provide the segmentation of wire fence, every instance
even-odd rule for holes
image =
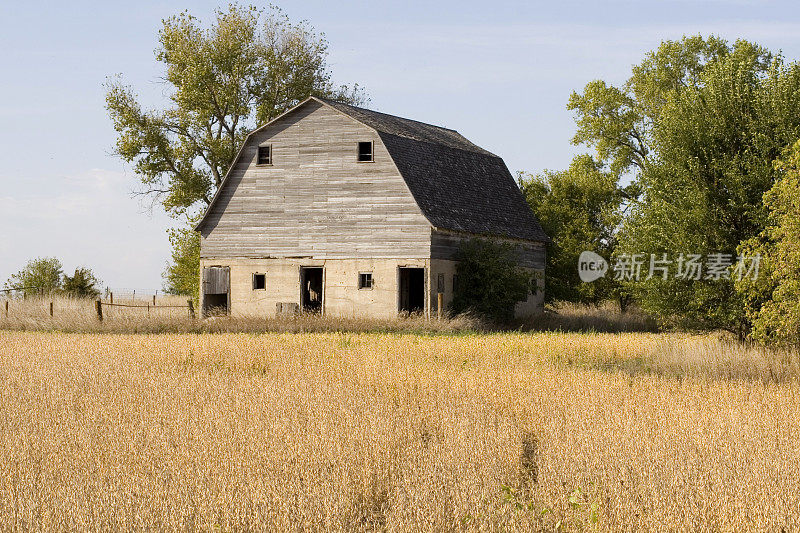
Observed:
[[[82,305],[91,305],[99,320],[104,320],[104,308],[108,311],[114,308],[120,308],[143,311],[149,316],[154,312],[175,309],[185,309],[191,319],[196,318],[194,304],[191,299],[181,300],[187,296],[176,295],[152,294],[145,297],[140,293],[137,301],[135,290],[120,293],[106,289],[104,297],[99,297],[93,300],[89,298],[71,298],[56,291],[47,291],[39,287],[16,287],[0,289],[0,294],[5,295],[4,302],[0,308],[4,313],[5,319],[15,315],[21,316],[33,314],[39,314],[43,311],[40,304],[44,304],[44,311],[53,317],[57,314],[66,314],[87,311]],[[177,304],[176,301],[184,301],[186,304]],[[12,298],[16,292],[18,298]]]
[[[156,297],[153,295],[153,304],[148,303],[143,305],[129,304],[113,303],[113,295],[111,295],[112,301],[107,301],[105,302],[99,299],[95,301],[95,306],[98,319],[102,321],[104,317],[103,310],[104,307],[111,308],[118,307],[123,308],[146,309],[147,314],[150,315],[151,309],[154,311],[164,309],[187,309],[189,317],[193,319],[196,318],[193,301],[191,299],[187,300],[185,305],[164,304],[158,305],[156,303]]]
[[[7,294],[11,294],[15,292],[23,292],[32,290],[36,290],[40,295],[44,294],[44,289],[40,287],[33,286],[29,287],[17,287],[0,289],[0,292]]]
[[[111,295],[120,300],[151,300],[154,298],[160,298],[172,296],[159,289],[115,287],[106,287],[103,293],[104,297],[108,299]]]
[[[125,304],[106,302],[102,302],[102,305],[112,307],[140,308],[156,308],[160,309],[169,308],[185,308],[192,307],[189,305],[166,305],[162,304],[158,305],[149,305],[151,304],[139,305]]]

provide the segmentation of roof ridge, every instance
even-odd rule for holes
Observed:
[[[491,154],[490,152],[472,142],[456,130],[395,115],[356,106],[331,99],[311,97],[321,103],[331,107],[355,120],[381,132],[416,140],[420,142],[443,145],[463,150]]]
[[[363,107],[357,106],[341,101],[329,98],[319,97],[313,97],[315,98],[329,104],[331,103],[348,107],[356,110],[375,114],[411,122],[447,131],[456,133],[463,136],[461,133],[456,130],[442,126],[413,119],[383,112]]]

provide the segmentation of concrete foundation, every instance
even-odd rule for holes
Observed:
[[[331,316],[369,316],[383,318],[397,317],[401,307],[400,268],[425,268],[424,304],[423,313],[435,317],[437,313],[438,292],[442,292],[445,311],[453,298],[455,262],[446,260],[410,258],[390,259],[313,259],[273,258],[269,259],[229,259],[223,260],[201,259],[201,272],[208,267],[228,267],[230,271],[229,305],[228,314],[235,316],[275,316],[279,310],[301,305],[301,267],[323,267],[322,313]],[[541,289],[530,295],[527,301],[517,304],[516,313],[519,317],[541,313],[543,301],[543,285]],[[372,288],[359,288],[359,277],[361,273],[372,273]],[[264,288],[254,289],[253,274],[264,274],[265,282]],[[206,295],[201,283],[201,309],[205,309]]]

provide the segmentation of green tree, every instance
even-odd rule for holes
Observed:
[[[774,166],[781,176],[764,196],[764,203],[769,212],[769,224],[761,235],[745,243],[740,252],[761,256],[760,275],[756,280],[746,278],[736,283],[736,288],[744,299],[747,316],[753,323],[752,337],[758,341],[800,347],[800,141],[797,141]]]
[[[519,183],[524,195],[546,232],[552,239],[547,248],[547,263],[545,281],[545,294],[548,301],[558,300],[587,303],[594,303],[617,296],[618,285],[608,276],[592,283],[582,283],[579,278],[577,266],[580,253],[588,249],[608,259],[616,244],[615,233],[622,219],[624,196],[633,192],[620,190],[616,175],[602,169],[601,165],[588,155],[576,156],[567,170],[558,172],[546,171],[541,175],[519,174]]]
[[[327,60],[328,42],[307,23],[293,23],[274,5],[267,10],[231,4],[226,11],[216,10],[214,23],[207,28],[186,11],[163,21],[155,58],[165,66],[165,83],[171,105],[164,109],[144,109],[132,89],[117,77],[107,83],[106,105],[118,135],[115,153],[133,166],[141,184],[140,193],[159,200],[168,213],[187,222],[197,216],[210,202],[249,131],[259,124],[271,120],[313,94],[354,103],[364,102],[365,96],[358,86],[334,86]]]
[[[697,86],[706,67],[729,53],[730,49],[725,40],[712,36],[707,39],[698,36],[690,36],[677,41],[663,41],[657,50],[648,53],[640,64],[633,67],[631,77],[620,87],[612,86],[601,80],[596,80],[587,84],[582,93],[573,92],[569,99],[568,108],[576,113],[577,130],[573,140],[574,144],[586,144],[596,149],[598,161],[609,167],[613,174],[622,174],[629,171],[642,172],[656,152],[652,132],[661,122],[661,111],[673,96],[688,88]]]
[[[514,248],[508,245],[502,245],[483,240],[475,239],[462,243],[455,257],[457,281],[450,309],[455,313],[471,312],[495,322],[507,322],[513,319],[515,304],[527,299],[533,285],[532,275],[524,269],[517,266]]]
[[[739,40],[726,55],[704,70],[696,85],[672,96],[661,112],[659,126],[652,131],[657,154],[639,178],[645,196],[635,205],[622,230],[620,251],[629,253],[662,254],[697,253],[701,254],[724,253],[734,260],[741,245],[761,233],[768,219],[762,199],[765,191],[771,188],[779,176],[772,163],[789,143],[800,137],[800,118],[794,110],[800,103],[800,67],[794,64],[786,65],[780,57],[774,57],[757,45]],[[643,308],[657,316],[662,322],[686,326],[727,329],[742,337],[751,329],[744,300],[729,278],[716,279],[703,276],[701,280],[663,279],[655,277],[645,283],[634,283],[632,287]]]
[[[767,221],[761,198],[778,177],[772,163],[786,145],[797,139],[800,133],[800,116],[794,111],[800,103],[800,69],[755,44],[740,40],[732,44],[718,38],[687,37],[681,40],[665,42],[632,71],[632,76],[620,89],[592,81],[581,94],[573,94],[569,105],[576,113],[578,129],[574,142],[595,146],[599,159],[614,171],[629,172],[643,195],[632,204],[618,235],[617,254],[643,254],[644,260],[667,253],[674,259],[681,253],[725,253],[734,258],[744,244],[761,233]],[[750,327],[742,294],[736,291],[730,279],[687,280],[654,276],[645,282],[631,283],[624,287],[633,293],[642,307],[667,324],[726,329],[743,336]]]
[[[196,301],[199,295],[200,255],[200,235],[190,227],[188,228],[174,228],[169,231],[169,237],[172,248],[172,261],[164,272],[165,284],[165,290],[168,294],[191,295]]]
[[[45,293],[51,293],[59,291],[62,286],[62,264],[56,257],[49,258],[38,258],[30,260],[23,269],[10,277],[5,284],[5,289],[11,289],[20,291],[27,295],[32,295],[37,294],[41,291]]]
[[[72,276],[63,275],[63,291],[69,295],[74,297],[87,298],[97,298],[100,294],[99,286],[100,281],[89,268],[81,267],[77,267]]]

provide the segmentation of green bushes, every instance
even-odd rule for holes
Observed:
[[[536,281],[530,273],[518,266],[513,246],[497,244],[481,240],[469,240],[462,244],[455,258],[458,262],[456,268],[457,282],[455,286],[451,309],[454,314],[471,313],[495,322],[507,322],[514,318],[514,308],[516,303],[527,299],[533,285]]]
[[[89,297],[93,298],[99,295],[100,280],[95,276],[91,269],[84,267],[77,267],[72,276],[64,274],[62,263],[55,257],[44,257],[30,260],[23,269],[10,277],[5,284],[5,289],[25,294],[25,295],[63,293],[75,297]]]

